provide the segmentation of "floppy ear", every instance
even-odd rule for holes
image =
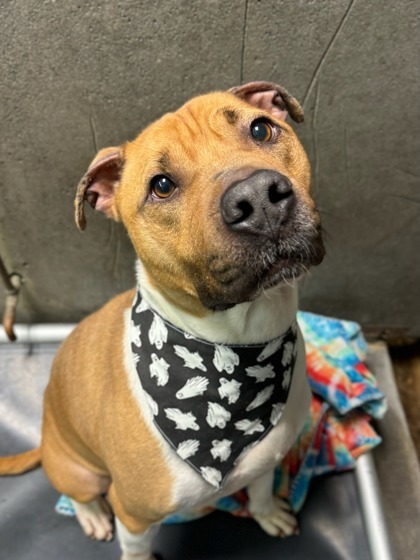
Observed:
[[[109,217],[117,220],[117,214],[114,207],[114,193],[120,179],[123,162],[123,151],[121,147],[111,147],[100,150],[90,165],[87,171],[81,180],[77,188],[75,203],[75,219],[77,227],[81,230],[85,230],[86,222],[84,211],[84,202],[86,201],[94,208],[104,213]]]
[[[250,104],[266,111],[270,113],[277,118],[284,120],[288,114],[297,123],[303,122],[304,118],[303,110],[298,101],[293,97],[281,86],[273,83],[262,81],[256,81],[240,86],[232,87],[229,91]]]

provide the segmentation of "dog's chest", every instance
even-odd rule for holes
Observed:
[[[168,324],[138,296],[131,311],[131,351],[149,412],[157,429],[181,459],[202,476],[205,482],[219,490],[242,457],[267,436],[280,420],[287,400],[296,358],[297,346],[297,329],[295,324],[283,335],[266,344],[241,346],[226,346],[198,340]]]

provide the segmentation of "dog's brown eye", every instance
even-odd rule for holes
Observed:
[[[270,124],[263,120],[255,120],[251,125],[250,132],[251,130],[251,135],[253,139],[259,142],[267,142],[271,140],[273,135],[273,130]]]
[[[176,189],[175,183],[167,177],[163,175],[158,175],[151,180],[151,188],[152,194],[161,199],[170,197]]]

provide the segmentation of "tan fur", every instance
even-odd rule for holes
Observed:
[[[203,306],[197,293],[197,283],[204,285],[205,289],[217,293],[224,290],[213,274],[208,273],[208,259],[215,255],[219,258],[219,268],[232,259],[232,248],[236,235],[227,233],[221,225],[219,213],[219,199],[227,185],[226,178],[234,180],[236,171],[240,173],[244,169],[272,169],[286,175],[309,208],[314,208],[310,193],[310,169],[306,155],[292,128],[276,115],[270,115],[272,121],[276,122],[281,131],[281,140],[267,149],[257,149],[248,132],[250,122],[262,115],[262,110],[251,106],[231,93],[218,92],[193,99],[174,113],[167,114],[144,131],[134,140],[121,147],[102,150],[94,160],[79,186],[76,202],[76,221],[82,230],[85,226],[83,201],[88,195],[93,176],[102,158],[112,160],[115,169],[122,171],[120,177],[115,179],[114,197],[105,199],[103,210],[109,217],[122,220],[151,282],[165,298],[191,314],[200,317],[208,315],[210,311]],[[170,204],[170,212],[167,204],[147,204],[149,181],[153,175],[164,174],[167,163],[179,186],[177,196]],[[234,112],[241,127],[233,127],[225,115],[226,111]]]
[[[41,463],[41,458],[40,447],[15,456],[5,457],[0,457],[0,475],[19,475],[39,467]]]
[[[166,298],[197,316],[203,316],[209,313],[199,301],[192,279],[197,274],[206,269],[206,259],[210,252],[232,258],[228,249],[230,240],[224,231],[220,233],[220,225],[215,218],[218,212],[218,202],[225,186],[223,180],[213,180],[208,188],[208,178],[217,175],[221,170],[250,167],[276,170],[287,175],[312,207],[312,202],[309,196],[310,180],[310,170],[306,155],[291,127],[282,120],[277,120],[282,129],[282,140],[271,150],[255,150],[251,139],[248,143],[232,131],[232,127],[223,115],[223,108],[237,111],[243,121],[250,122],[262,113],[228,93],[216,93],[193,99],[176,112],[167,114],[147,129],[135,140],[124,147],[125,162],[122,177],[116,192],[113,212],[121,216],[136,250],[139,254],[151,280]],[[149,176],[162,172],[158,156],[163,148],[171,162],[178,166],[177,178],[180,183],[188,186],[188,200],[184,195],[182,203],[172,203],[170,217],[164,205],[141,206],[141,202],[145,199]],[[206,280],[209,286],[218,289],[217,282],[209,276]],[[148,158],[137,156],[146,153]],[[197,261],[197,255],[201,256],[202,261]]]
[[[148,128],[137,138],[121,147],[102,150],[94,160],[79,185],[75,203],[76,221],[81,230],[86,226],[83,204],[85,199],[108,216],[122,221],[141,260],[149,291],[155,290],[167,306],[192,318],[212,322],[214,314],[200,297],[200,288],[218,296],[225,288],[217,272],[233,262],[242,273],[250,269],[243,257],[245,243],[223,223],[220,210],[220,198],[233,182],[248,177],[254,169],[275,171],[288,177],[306,212],[305,218],[318,236],[319,219],[310,196],[310,171],[307,157],[293,130],[281,117],[284,113],[280,90],[275,89],[276,109],[270,116],[281,132],[281,141],[259,148],[249,134],[250,123],[260,117],[268,98],[257,108],[229,92],[211,94],[193,99],[174,113],[169,113]],[[169,470],[159,438],[153,434],[134,396],[124,360],[124,313],[130,309],[135,293],[131,291],[117,297],[100,310],[83,321],[61,347],[53,364],[51,379],[45,394],[42,451],[42,463],[54,487],[85,505],[108,491],[116,515],[130,533],[142,533],[152,524],[160,521],[178,506],[170,500],[176,474]],[[177,192],[169,202],[150,203],[150,181],[153,176],[170,173],[177,184]],[[289,442],[296,436],[307,412],[304,408],[301,415],[291,410],[289,424],[277,429]],[[296,313],[294,296],[289,293],[289,304],[272,316],[284,330],[273,332],[273,338],[285,331],[280,315],[292,309],[288,326]],[[303,118],[299,104],[285,92],[284,105],[299,119]],[[301,376],[294,380],[309,403],[309,394],[301,356]],[[247,467],[241,463],[237,480],[246,480]],[[241,315],[244,323],[259,314],[249,308],[249,314]],[[259,288],[257,280],[254,292],[238,303],[252,301]],[[249,342],[258,342],[258,332],[251,332]],[[319,250],[318,261],[311,264],[319,264],[323,253]],[[276,460],[272,452],[268,461]],[[258,84],[253,84],[252,96]],[[258,450],[249,456],[256,458]]]
[[[47,475],[58,490],[80,502],[88,502],[107,490],[112,476],[110,495],[115,512],[124,524],[133,532],[139,532],[171,510],[170,497],[171,477],[165,466],[156,439],[152,437],[132,396],[124,370],[123,349],[123,312],[132,305],[134,291],[129,291],[115,298],[99,311],[85,319],[62,345],[54,361],[51,378],[45,394],[42,442],[42,462]]]

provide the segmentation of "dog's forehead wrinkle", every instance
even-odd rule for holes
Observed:
[[[217,113],[221,113],[228,123],[232,125],[236,124],[236,123],[240,117],[238,110],[233,108],[222,108],[217,111]]]
[[[158,158],[158,165],[163,169],[161,170],[169,169],[170,167],[170,165],[169,154],[167,150],[163,150]]]
[[[241,116],[241,111],[231,103],[224,102],[224,94],[216,93],[209,96],[203,96],[195,99],[180,108],[177,114],[182,120],[183,123],[190,127],[194,122],[194,129],[199,131],[204,137],[210,133],[221,136],[222,128],[224,124],[235,125]],[[214,104],[209,102],[210,98],[218,97],[221,99],[215,108]]]
[[[201,137],[206,133],[205,129],[200,122],[201,115],[199,111],[195,111],[192,105],[188,104],[180,109],[175,115],[178,121],[178,136],[180,141],[184,139],[185,132],[188,132],[190,137],[189,140],[196,141],[198,133]]]

